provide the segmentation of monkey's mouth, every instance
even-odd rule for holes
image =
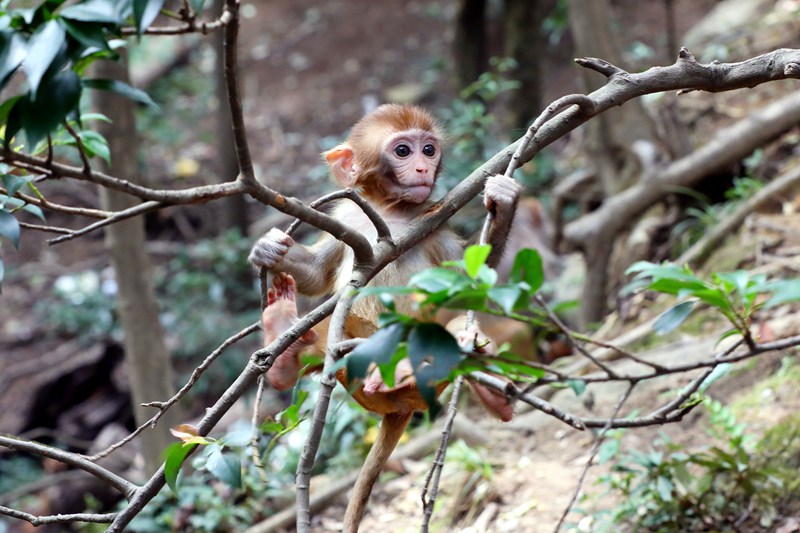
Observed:
[[[415,203],[422,203],[428,198],[432,190],[432,186],[427,184],[421,184],[419,185],[407,185],[403,191],[403,196],[409,201]]]

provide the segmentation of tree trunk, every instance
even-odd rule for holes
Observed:
[[[544,54],[544,41],[541,30],[543,14],[543,2],[539,0],[505,0],[504,25],[505,55],[514,59],[517,63],[517,68],[513,73],[513,78],[520,82],[520,87],[512,92],[508,102],[508,114],[511,127],[524,130],[540,112],[542,107],[541,60]]]
[[[621,107],[609,110],[593,119],[587,126],[585,149],[594,167],[605,197],[610,197],[634,185],[639,179],[643,166],[631,148],[637,140],[653,144],[656,138],[655,127],[640,100],[634,100]],[[571,32],[577,56],[601,58],[621,68],[625,68],[622,59],[621,48],[615,39],[614,23],[609,0],[567,0]],[[608,260],[611,256],[614,243],[614,235],[602,242],[593,242],[590,250],[584,250],[589,267],[581,301],[581,314],[583,325],[601,320],[605,313],[607,304],[607,294]],[[587,69],[580,69],[587,92],[596,90],[607,82],[605,78]]]
[[[173,393],[173,374],[169,353],[165,345],[163,329],[159,321],[159,307],[152,284],[151,267],[145,247],[146,242],[143,217],[137,217],[108,226],[105,230],[105,242],[115,273],[117,285],[117,306],[124,334],[124,346],[132,393],[136,424],[142,424],[153,415],[153,408],[140,407],[140,403],[168,399]],[[133,102],[113,92],[96,91],[93,95],[96,110],[111,119],[112,124],[100,123],[99,131],[108,140],[114,174],[134,182],[140,181],[137,165],[137,148]],[[169,412],[155,429],[144,431],[141,436],[142,450],[148,473],[154,473],[161,463],[161,453],[172,440],[167,431],[177,417],[174,412]],[[103,209],[115,211],[127,208],[139,202],[124,193],[100,187],[100,202]],[[97,62],[96,73],[98,78],[128,80],[127,67],[111,61]]]
[[[214,44],[216,55],[215,69],[216,93],[218,104],[216,115],[218,133],[217,138],[218,153],[217,158],[217,182],[229,181],[237,175],[239,171],[233,136],[231,116],[224,76],[224,32],[218,30],[214,35]],[[242,236],[247,236],[249,222],[246,203],[244,195],[234,195],[219,200],[219,204],[222,210],[222,229],[238,229]],[[221,13],[225,5],[225,0],[215,0],[214,13]]]
[[[605,194],[609,196],[617,193],[634,184],[639,176],[639,161],[629,148],[638,140],[652,141],[656,138],[655,129],[641,102],[638,98],[621,107],[609,110],[589,122],[585,147],[602,183]],[[624,69],[621,48],[616,41],[610,4],[609,0],[594,0],[587,2],[580,0],[568,0],[570,27],[577,57],[589,56],[601,58]],[[588,93],[604,85],[607,80],[602,76],[588,69],[579,69]]]
[[[476,80],[486,69],[487,61],[485,20],[486,0],[459,0],[455,22],[456,26],[453,47],[453,53],[457,90],[461,90]]]

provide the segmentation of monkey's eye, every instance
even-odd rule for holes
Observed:
[[[403,158],[407,157],[411,154],[411,150],[409,146],[404,144],[399,144],[401,145],[396,146],[394,150],[394,153],[399,157]]]
[[[424,146],[422,150],[423,154],[429,157],[433,157],[436,153],[436,149],[432,144],[428,144]]]

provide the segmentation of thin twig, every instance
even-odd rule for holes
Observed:
[[[18,450],[52,459],[85,471],[106,483],[124,495],[129,500],[138,488],[134,484],[105,468],[100,466],[91,460],[79,454],[70,452],[32,441],[24,440],[0,434],[0,445],[13,450]]]
[[[252,430],[251,447],[251,454],[254,465],[263,483],[268,483],[268,477],[264,467],[259,449],[260,434],[258,430],[260,415],[260,407],[266,383],[265,374],[262,374],[258,380],[258,385],[255,399],[253,407],[253,413],[251,421]]]
[[[309,204],[310,208],[316,209],[328,203],[341,199],[348,199],[352,201],[360,208],[373,224],[376,228],[378,240],[391,240],[391,232],[387,224],[373,206],[355,191],[351,187],[346,189],[335,191],[317,199]],[[292,235],[302,221],[296,218],[285,232],[288,235]]]
[[[72,234],[73,230],[66,228],[34,224],[29,223],[20,221],[19,225],[24,228],[36,231],[40,231],[48,233],[53,233],[65,235]]]
[[[441,474],[445,463],[446,453],[452,431],[453,423],[457,414],[457,405],[464,379],[463,374],[455,380],[451,397],[448,406],[448,413],[443,427],[441,440],[432,464],[425,481],[421,496],[423,507],[424,516],[421,531],[427,533],[437,497]],[[430,496],[428,499],[428,493],[430,489]]]
[[[571,334],[569,329],[549,307],[542,296],[537,293],[534,298],[547,314],[550,319],[566,336],[572,346],[585,357],[598,367],[602,369],[610,378],[618,378],[618,375],[607,365],[594,356],[579,343],[575,339]]]
[[[143,403],[142,406],[158,408],[158,412],[147,421],[122,440],[95,454],[86,458],[92,461],[95,461],[102,458],[131,441],[139,434],[146,429],[154,427],[160,418],[164,415],[166,411],[188,392],[197,382],[201,376],[210,366],[226,349],[240,340],[260,329],[260,323],[255,323],[242,330],[236,334],[228,338],[203,361],[193,372],[186,384],[171,398],[164,402],[155,402]]]
[[[325,359],[317,402],[313,414],[311,427],[297,467],[296,476],[297,504],[297,521],[296,526],[299,533],[310,533],[310,486],[311,472],[321,440],[330,401],[332,391],[337,382],[335,374],[331,370],[336,361],[333,346],[337,346],[342,340],[345,322],[350,312],[358,288],[362,287],[366,282],[363,275],[356,269],[349,284],[337,294],[339,298],[330,321]]]
[[[570,499],[552,533],[558,533],[564,521],[577,500],[588,472],[593,463],[596,456],[600,449],[600,447],[604,441],[607,433],[611,429],[614,420],[618,415],[621,409],[630,396],[636,385],[637,384],[631,384],[619,399],[614,408],[607,424],[596,437],[590,456],[586,462]]]
[[[69,121],[65,121],[64,124],[66,129],[76,142],[76,146],[79,153],[80,158],[83,164],[83,169],[85,174],[90,174],[92,170],[90,162],[84,146],[82,140],[79,135],[69,123]]]
[[[475,381],[480,384],[504,394],[507,398],[520,400],[547,414],[556,418],[578,430],[584,430],[585,426],[580,419],[560,409],[543,399],[526,393],[513,383],[501,379],[488,373],[476,371],[469,374],[470,379]]]
[[[38,516],[2,506],[0,506],[0,514],[27,521],[36,527],[49,524],[62,524],[75,522],[98,523],[111,523],[118,513],[96,514],[91,513],[69,514],[65,514]]]
[[[144,202],[114,213],[106,219],[96,222],[78,230],[71,231],[63,236],[47,240],[48,245],[53,245],[77,238],[107,226],[147,213],[158,210],[164,207],[162,203],[149,201],[151,202]]]

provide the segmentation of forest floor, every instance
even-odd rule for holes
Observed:
[[[247,124],[258,167],[266,184],[301,195],[308,188],[317,193],[328,187],[319,164],[319,153],[332,139],[340,140],[346,128],[361,116],[364,105],[394,95],[421,92],[421,101],[434,109],[455,96],[448,81],[453,1],[372,1],[256,0],[244,8],[241,55]],[[452,452],[442,481],[442,505],[434,516],[437,531],[488,531],[551,532],[571,497],[593,444],[593,433],[578,432],[539,412],[519,412],[513,422],[502,424],[485,419],[475,407],[467,406],[464,413],[486,440],[479,451],[479,465],[491,464],[491,476],[466,503],[453,497],[471,479],[470,461]],[[385,481],[376,488],[364,524],[364,531],[417,531],[421,522],[420,488],[431,459],[404,462],[407,473]],[[733,243],[741,251],[736,263],[756,268],[764,266],[761,244],[771,242],[770,255],[793,259],[800,257],[800,216],[795,212],[755,216]],[[0,348],[9,349],[0,370],[31,358],[43,348],[22,333],[35,330],[25,319],[35,298],[49,287],[40,283],[5,286],[0,316]],[[44,237],[25,235],[22,252],[9,255],[9,265],[30,264],[30,272],[48,276],[107,263],[100,239],[84,239],[55,250],[43,244]],[[657,51],[647,64],[669,64],[678,51],[664,51],[663,2],[613,1],[627,43],[642,41]],[[707,443],[708,416],[699,409],[679,425],[627,431],[622,448],[647,450],[662,431],[689,447]],[[580,89],[578,70],[571,61],[571,45],[566,40],[549,51],[544,67],[545,102]],[[781,369],[781,355],[765,355],[742,371],[726,376],[713,390],[713,397],[725,402],[744,399],[758,382]],[[675,335],[667,344],[645,353],[660,362],[698,358],[711,353],[720,325],[711,321],[696,334]],[[750,401],[743,416],[757,434],[767,421],[776,421],[800,407],[800,386],[771,390],[758,402]],[[551,400],[563,408],[588,416],[608,416],[621,390],[601,387],[594,391],[593,406],[564,389]],[[625,408],[647,410],[667,391],[683,386],[690,377],[665,378],[634,394]],[[711,0],[676,0],[677,34],[682,35],[716,2]],[[155,145],[150,153],[161,162],[148,162],[152,175],[168,175],[175,161],[186,156]],[[201,147],[204,122],[193,130],[191,114],[185,128],[188,141],[199,148],[188,153],[203,165],[216,155]],[[345,497],[314,519],[318,531],[332,531],[340,524]],[[764,316],[759,318],[774,335],[798,334],[798,319]],[[593,467],[583,487],[585,492],[601,493],[593,484],[603,467]],[[499,22],[495,18],[488,29],[493,49],[499,50]],[[719,102],[740,102],[745,110],[747,96],[720,96]],[[774,274],[796,275],[797,263]],[[574,525],[581,517],[573,513],[566,521]],[[317,176],[310,184],[303,176]]]

